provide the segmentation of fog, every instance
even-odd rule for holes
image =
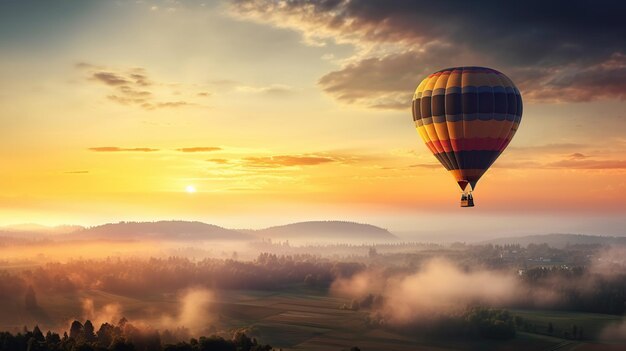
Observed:
[[[504,306],[513,302],[522,300],[525,296],[522,292],[526,290],[519,279],[510,273],[484,269],[463,269],[447,259],[439,257],[425,262],[422,267],[412,273],[387,276],[380,270],[367,270],[347,279],[339,279],[333,282],[331,289],[335,294],[361,299],[370,294],[377,294],[383,297],[383,305],[378,307],[389,322],[398,323],[404,323],[427,319],[434,319],[463,311],[471,304],[494,306]]]
[[[187,329],[194,335],[204,335],[209,333],[213,330],[212,325],[215,321],[215,317],[211,310],[212,304],[214,301],[214,295],[210,290],[202,288],[190,288],[180,293],[178,303],[178,310],[177,314],[173,316],[166,314],[163,315],[157,327],[160,329],[172,329],[183,328]]]
[[[223,240],[67,240],[13,239],[0,242],[0,308],[7,312],[0,316],[0,325],[6,330],[19,330],[25,325],[65,331],[73,320],[89,320],[96,326],[106,323],[118,326],[124,317],[137,335],[152,335],[156,330],[169,331],[162,337],[171,340],[186,340],[192,336],[231,333],[235,325],[244,327],[256,313],[247,314],[246,300],[257,294],[287,294],[284,301],[329,295],[341,302],[331,308],[360,311],[366,322],[398,332],[416,325],[429,326],[461,316],[473,307],[533,310],[556,310],[623,315],[626,280],[626,249],[620,245],[565,244],[557,248],[543,244],[517,245],[408,243],[348,244],[315,243],[310,245],[295,245],[286,241],[250,240],[235,242]],[[610,340],[619,339],[626,329],[623,324],[614,323],[596,334]],[[252,294],[242,300],[235,298],[239,294]],[[311,312],[316,308],[312,300],[300,303],[311,303]]]
[[[121,305],[118,303],[109,303],[105,304],[99,308],[95,307],[93,299],[89,298],[83,298],[81,302],[82,308],[82,315],[72,319],[73,320],[90,320],[95,325],[107,323],[113,324],[118,322],[123,317]],[[67,325],[71,324],[71,320],[66,323]],[[61,326],[62,329],[65,326]]]

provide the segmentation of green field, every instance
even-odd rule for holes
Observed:
[[[617,316],[566,312],[516,310],[512,311],[534,325],[537,330],[528,332],[520,331],[515,339],[506,341],[489,340],[475,341],[434,340],[426,337],[410,337],[379,328],[368,327],[366,323],[367,312],[343,310],[338,308],[348,300],[330,296],[323,292],[299,287],[278,292],[258,291],[221,291],[214,296],[215,301],[206,313],[212,314],[216,329],[226,332],[230,330],[242,329],[262,342],[284,350],[339,350],[358,345],[363,351],[382,350],[390,351],[427,350],[589,350],[623,350],[623,344],[616,340],[594,341],[576,341],[563,338],[563,331],[570,330],[573,324],[583,328],[586,338],[596,338],[602,329],[611,323],[619,323],[623,319]],[[57,325],[68,325],[71,320],[83,316],[81,301],[86,298],[91,299],[97,309],[107,304],[115,303],[120,305],[120,312],[130,320],[157,324],[163,315],[175,315],[179,307],[176,296],[172,294],[136,297],[117,295],[94,290],[73,294],[62,294],[54,296],[38,297],[41,308],[37,311],[24,311],[19,301],[0,301],[0,306],[3,312],[0,316],[0,323],[4,330],[16,330],[25,325],[33,326],[35,320],[46,329]],[[551,337],[545,330],[549,322],[553,323],[554,331]]]

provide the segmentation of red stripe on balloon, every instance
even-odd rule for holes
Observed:
[[[456,139],[432,141],[427,142],[426,144],[429,149],[434,152],[433,150],[444,150],[445,152],[460,151],[487,150],[495,150],[502,151],[508,144],[508,138],[472,138],[470,139]]]

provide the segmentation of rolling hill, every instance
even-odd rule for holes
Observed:
[[[301,241],[312,242],[316,241],[333,242],[382,242],[399,240],[398,238],[387,230],[373,225],[350,222],[338,221],[307,221],[272,227],[260,230],[254,230],[246,231],[260,238],[269,238],[279,240]]]
[[[204,223],[195,221],[158,221],[156,222],[123,222],[106,224],[88,228],[68,234],[65,238],[72,239],[89,239],[122,240],[149,239],[172,241],[191,241],[214,240],[251,240],[255,238],[252,235],[214,225]]]

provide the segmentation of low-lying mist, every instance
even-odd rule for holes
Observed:
[[[573,246],[557,249],[544,245],[506,245],[500,246],[488,245],[399,243],[370,245],[330,245],[292,246],[285,242],[196,242],[194,246],[179,242],[142,242],[73,241],[54,243],[41,241],[0,246],[0,254],[6,254],[0,263],[0,308],[7,312],[0,316],[0,327],[13,330],[38,324],[43,328],[64,331],[72,320],[89,320],[95,325],[106,323],[118,325],[121,319],[128,318],[134,327],[143,330],[169,330],[181,340],[189,336],[210,334],[229,324],[223,319],[224,297],[234,290],[282,292],[294,289],[310,294],[331,294],[346,299],[346,308],[363,310],[373,319],[384,322],[385,326],[401,328],[417,324],[432,324],[463,313],[474,306],[529,309],[550,309],[623,315],[626,284],[626,249],[622,246],[605,247],[594,245]],[[623,327],[615,325],[606,331],[606,335],[616,335],[623,332]]]
[[[215,298],[213,292],[208,289],[201,288],[190,288],[179,291],[176,295],[174,305],[169,311],[146,311],[145,315],[132,318],[132,325],[137,328],[148,330],[163,330],[176,331],[181,341],[191,336],[208,335],[216,330],[214,325],[216,312],[212,308]],[[119,302],[105,303],[97,308],[92,298],[82,298],[81,303],[81,314],[50,328],[60,332],[68,327],[73,320],[90,321],[95,325],[109,324],[116,325],[125,317],[123,305]]]
[[[444,258],[433,258],[413,273],[386,276],[384,271],[376,270],[367,270],[347,279],[340,278],[334,282],[331,288],[336,294],[356,299],[363,299],[370,294],[382,296],[382,304],[376,308],[387,317],[387,321],[395,323],[402,323],[411,322],[417,319],[429,319],[462,311],[470,304],[480,304],[492,306],[503,306],[519,298],[521,284],[517,277],[503,272],[491,271],[483,269],[465,270]]]
[[[510,270],[492,269],[481,266],[468,267],[456,263],[445,257],[433,257],[425,261],[416,269],[402,270],[376,267],[370,267],[349,277],[340,277],[331,284],[331,292],[336,295],[353,299],[354,309],[363,306],[368,307],[388,323],[400,325],[404,324],[427,323],[461,313],[472,306],[539,308],[567,308],[572,299],[579,302],[588,299],[600,298],[605,294],[610,294],[615,285],[626,281],[626,267],[625,262],[626,248],[610,248],[601,251],[587,270],[570,270],[565,267],[542,268],[527,271],[521,270],[514,272]],[[618,308],[621,302],[619,293],[615,302]],[[615,331],[623,330],[616,327]],[[610,296],[614,301],[616,296]]]

